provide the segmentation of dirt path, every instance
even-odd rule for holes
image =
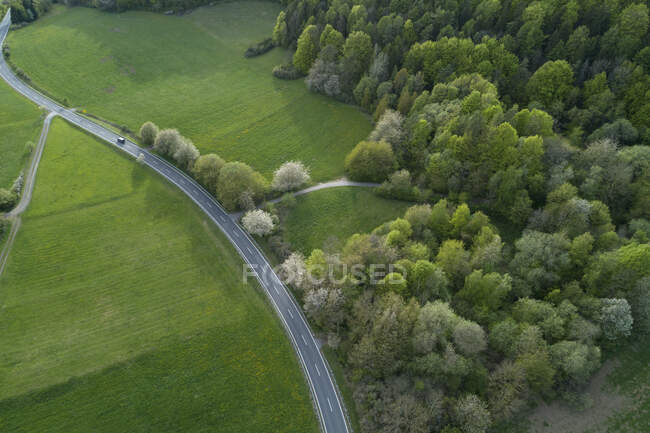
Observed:
[[[52,112],[46,116],[38,143],[26,174],[23,189],[19,203],[9,212],[4,216],[12,222],[10,231],[6,242],[0,254],[0,276],[3,272],[12,246],[21,224],[20,216],[27,208],[31,200],[35,183],[36,173],[40,162],[52,119],[57,115]]]
[[[303,195],[312,192],[328,188],[352,186],[357,187],[377,187],[382,185],[378,183],[364,182],[358,182],[349,180],[346,178],[341,178],[335,180],[318,184],[292,193],[292,195],[297,196]],[[230,213],[231,218],[238,219],[242,216],[243,212]],[[269,203],[278,203],[283,198],[278,198],[266,201]]]

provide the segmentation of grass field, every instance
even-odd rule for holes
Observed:
[[[635,432],[647,431],[650,425],[650,338],[647,337],[617,353],[616,358],[619,364],[608,377],[609,385],[627,397],[629,403],[628,406],[614,414],[607,421],[607,433],[613,433],[626,431]]]
[[[38,108],[8,86],[4,81],[0,80],[0,188],[9,188],[24,166],[29,155],[25,151],[25,144],[29,141],[36,142],[42,125]]]
[[[240,281],[241,261],[227,240],[185,196],[149,171],[60,120],[54,119],[38,174],[33,200],[25,215],[6,269],[0,281],[0,431],[5,432],[317,432],[318,428],[307,386],[289,342],[260,291]]]
[[[202,8],[182,17],[142,12],[111,14],[92,9],[55,7],[53,12],[27,27],[9,34],[8,39],[14,63],[28,73],[34,83],[60,99],[66,98],[72,106],[82,107],[95,114],[137,130],[142,122],[150,119],[163,127],[175,127],[192,139],[202,152],[215,151],[228,160],[240,160],[248,163],[268,177],[284,161],[297,158],[310,166],[315,182],[342,176],[344,155],[360,140],[366,137],[371,127],[368,118],[353,107],[339,103],[330,98],[308,92],[302,80],[286,81],[274,78],[271,73],[273,66],[284,62],[289,52],[278,48],[260,57],[247,59],[242,56],[249,45],[270,36],[280,5],[270,2],[242,1]]]
[[[307,254],[315,248],[323,248],[325,243],[333,242],[338,243],[345,242],[348,237],[356,233],[364,233],[368,232],[385,222],[403,215],[410,204],[406,202],[386,199],[378,196],[368,188],[352,187],[339,187],[317,191],[298,197],[296,207],[291,210],[287,218],[285,231],[288,241],[292,244],[292,248]]]

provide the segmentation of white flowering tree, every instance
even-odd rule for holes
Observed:
[[[629,303],[624,299],[611,298],[609,299],[603,299],[600,319],[603,335],[610,340],[616,340],[622,337],[626,337],[630,335],[632,330],[633,320]]]
[[[283,164],[274,172],[274,176],[272,184],[272,188],[277,191],[284,192],[293,190],[298,188],[306,183],[310,180],[309,170],[301,161],[288,161]]]
[[[254,235],[263,236],[270,234],[274,228],[274,224],[272,216],[269,213],[259,209],[246,212],[242,219],[242,225],[248,232]]]

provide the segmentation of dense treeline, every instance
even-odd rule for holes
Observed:
[[[403,217],[382,225],[369,234],[354,234],[339,250],[313,250],[307,258],[292,253],[281,268],[287,279],[299,290],[307,316],[327,335],[328,344],[336,348],[348,371],[364,432],[484,432],[493,424],[507,419],[535,400],[560,396],[571,400],[601,364],[601,347],[611,348],[626,341],[633,334],[648,335],[650,312],[650,248],[647,235],[650,226],[647,221],[637,221],[627,238],[616,236],[606,208],[601,202],[582,200],[591,213],[584,226],[575,232],[549,232],[532,226],[512,245],[505,244],[487,216],[480,211],[472,212],[466,204],[454,205],[444,199],[434,204],[413,205]],[[567,201],[578,200],[572,187],[563,185],[543,212],[554,215]]]
[[[640,1],[552,0],[490,0],[429,2],[395,0],[337,1],[290,0],[285,11],[278,16],[274,33],[275,43],[296,48],[293,65],[308,76],[307,83],[312,90],[357,103],[371,112],[382,111],[387,107],[398,108],[406,115],[415,96],[424,89],[430,89],[437,83],[450,81],[465,73],[478,73],[495,84],[505,103],[544,109],[556,119],[555,129],[566,134],[577,144],[589,136],[612,136],[623,143],[650,142],[650,52],[648,30],[648,5]]]
[[[53,0],[4,0],[0,2],[0,19],[3,18],[8,8],[11,8],[11,13],[12,23],[17,24],[32,22],[49,10],[52,6]]]
[[[650,56],[647,3],[636,1],[506,1],[492,0],[427,2],[370,0],[361,2],[292,0],[278,17],[273,35],[274,43],[295,49],[292,63],[281,70],[303,74],[309,89],[358,105],[373,115],[376,128],[346,157],[345,168],[351,179],[383,182],[380,194],[418,202],[401,218],[377,228],[373,233],[353,235],[340,249],[314,250],[308,258],[292,253],[282,267],[300,293],[306,313],[326,335],[346,366],[364,432],[483,432],[540,398],[572,397],[600,365],[602,348],[610,349],[634,337],[647,337],[650,308],[650,146]],[[505,242],[486,214],[510,227],[512,242]],[[370,278],[378,270],[385,271],[381,279]],[[322,270],[333,269],[333,280]]]

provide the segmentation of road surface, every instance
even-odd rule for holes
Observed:
[[[31,88],[16,77],[5,62],[4,57],[0,54],[0,76],[17,91],[40,106],[60,116],[69,122],[98,137],[135,158],[141,155],[145,164],[176,186],[192,199],[221,230],[235,247],[243,259],[255,272],[255,276],[265,291],[281,320],[295,348],[311,390],[322,430],[326,433],[345,433],[349,432],[343,407],[330,371],[311,330],[298,306],[255,243],[248,235],[228,214],[214,198],[190,177],[169,163],[128,140],[122,145],[117,145],[117,134],[72,111],[65,108]],[[0,24],[0,48],[10,27],[10,10]]]

